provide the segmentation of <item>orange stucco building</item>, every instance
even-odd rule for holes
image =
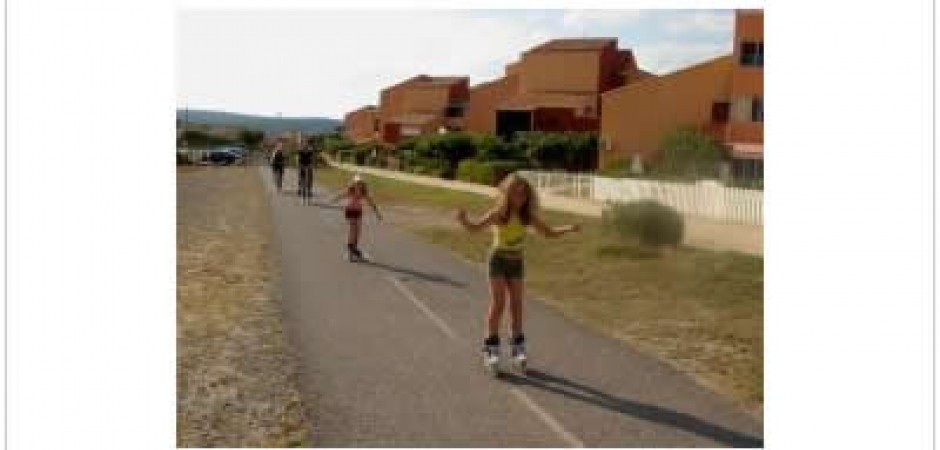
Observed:
[[[380,103],[378,109],[379,131],[381,143],[394,144],[404,138],[437,132],[443,128],[449,130],[460,130],[464,128],[464,112],[468,95],[468,77],[439,77],[424,75],[419,75],[382,90],[380,94]]]
[[[679,126],[692,126],[710,133],[730,148],[735,159],[762,168],[763,150],[763,12],[753,10],[736,11],[734,46],[734,52],[669,74],[626,85],[603,94],[601,104],[602,114],[600,132],[601,147],[599,164],[603,167],[616,161],[627,160],[636,155],[644,159],[654,158],[663,135]]]
[[[617,38],[587,38],[583,39],[557,39],[549,41],[524,52],[517,61],[506,66],[505,75],[499,79],[477,85],[470,89],[467,105],[466,128],[471,131],[493,133],[509,138],[516,131],[586,131],[598,129],[600,113],[600,94],[630,82],[651,76],[638,68],[631,51],[617,49]]]
[[[380,123],[379,119],[378,108],[370,105],[361,108],[346,114],[344,118],[344,126],[343,131],[346,138],[355,143],[361,143],[374,141],[378,141],[380,137]]]

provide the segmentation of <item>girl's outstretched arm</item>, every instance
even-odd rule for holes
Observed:
[[[367,195],[365,198],[366,200],[372,208],[376,216],[380,221],[383,220],[382,216],[379,211],[375,203],[370,196]]]
[[[580,231],[580,224],[567,225],[554,227],[549,226],[542,221],[541,218],[536,216],[532,218],[532,225],[539,233],[546,237],[551,238],[559,237],[567,233]]]
[[[481,230],[487,226],[492,224],[495,213],[495,211],[491,210],[486,213],[476,221],[469,219],[465,210],[459,209],[456,215],[457,220],[467,231],[476,232]]]

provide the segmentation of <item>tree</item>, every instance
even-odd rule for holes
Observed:
[[[239,132],[239,140],[244,143],[246,147],[251,148],[255,148],[263,141],[264,137],[264,133],[260,131],[254,131],[245,129]]]

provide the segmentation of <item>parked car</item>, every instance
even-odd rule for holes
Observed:
[[[229,165],[237,163],[241,161],[243,157],[243,155],[229,149],[214,149],[205,154],[203,161],[210,164],[221,165]]]
[[[219,150],[228,151],[238,155],[241,157],[245,157],[248,153],[248,149],[246,147],[238,145],[233,145],[229,146],[220,147]]]

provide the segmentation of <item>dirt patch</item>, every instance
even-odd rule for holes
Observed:
[[[256,169],[240,167],[224,168],[186,168],[177,175],[177,447],[293,447],[310,445],[309,427],[297,386],[298,375],[295,358],[287,344],[282,327],[280,304],[276,297],[269,211]]]

